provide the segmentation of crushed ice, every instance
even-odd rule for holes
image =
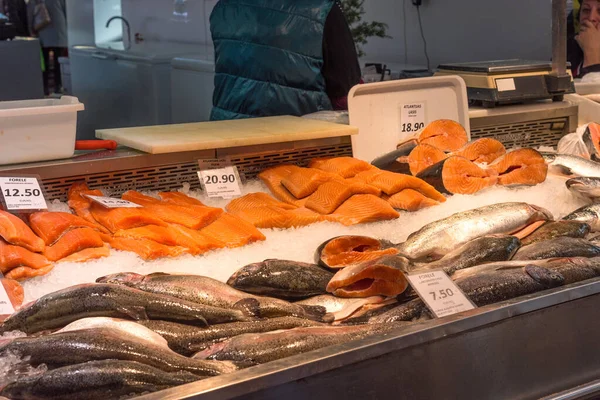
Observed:
[[[45,364],[41,364],[34,368],[29,362],[30,357],[29,356],[22,358],[17,354],[13,352],[7,352],[0,357],[0,388],[13,382],[21,378],[40,375],[47,371],[47,367]]]

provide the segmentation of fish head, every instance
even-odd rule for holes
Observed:
[[[96,283],[103,283],[122,284],[126,285],[140,282],[146,277],[143,275],[131,272],[124,272],[122,273],[117,273],[104,276],[96,279]]]
[[[234,272],[228,280],[227,284],[231,286],[238,285],[242,285],[248,280],[253,278],[264,266],[264,262],[257,263],[252,263],[245,266],[241,268]]]
[[[526,265],[524,268],[525,272],[533,279],[547,288],[552,288],[560,286],[564,284],[564,277],[559,273],[543,267],[535,265]]]
[[[544,160],[547,164],[550,164],[556,160],[557,155],[556,153],[544,152],[539,153],[541,154]]]
[[[546,209],[542,207],[531,204],[529,206],[533,209],[532,222],[542,220],[552,220],[555,218],[554,217],[551,212]]]

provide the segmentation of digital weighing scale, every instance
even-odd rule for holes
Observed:
[[[560,79],[553,72],[553,62],[511,59],[505,60],[442,64],[434,75],[459,75],[466,82],[468,99],[471,104],[479,104],[485,107],[494,107],[501,104],[521,103],[536,100],[551,99],[555,101],[561,101],[564,94],[575,92],[573,80],[569,70],[566,70]]]

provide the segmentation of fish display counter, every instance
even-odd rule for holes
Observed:
[[[600,287],[600,208],[597,204],[600,163],[574,155],[550,154],[532,148],[506,149],[502,143],[488,138],[470,141],[460,125],[448,120],[431,122],[419,135],[400,145],[407,153],[372,164],[339,152],[347,139],[333,138],[339,147],[295,153],[293,157],[277,161],[275,147],[257,164],[239,164],[248,172],[238,195],[227,199],[206,196],[196,176],[200,149],[187,152],[150,155],[122,149],[75,160],[3,167],[2,174],[39,175],[49,209],[20,215],[0,210],[0,265],[15,311],[0,324],[0,395],[11,399],[50,398],[115,398],[134,396],[147,399],[298,398],[325,396],[388,398],[391,392],[407,398],[576,398],[599,392],[600,353],[594,341],[600,331],[597,315]],[[431,277],[444,286],[432,294],[424,290]],[[591,131],[589,152],[595,155],[599,138]]]

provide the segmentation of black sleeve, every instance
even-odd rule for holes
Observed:
[[[323,75],[325,79],[327,95],[331,98],[346,97],[351,88],[360,82],[361,75],[356,48],[347,22],[344,15],[339,0],[335,2],[326,20],[324,28],[323,49],[324,64],[322,70]]]

